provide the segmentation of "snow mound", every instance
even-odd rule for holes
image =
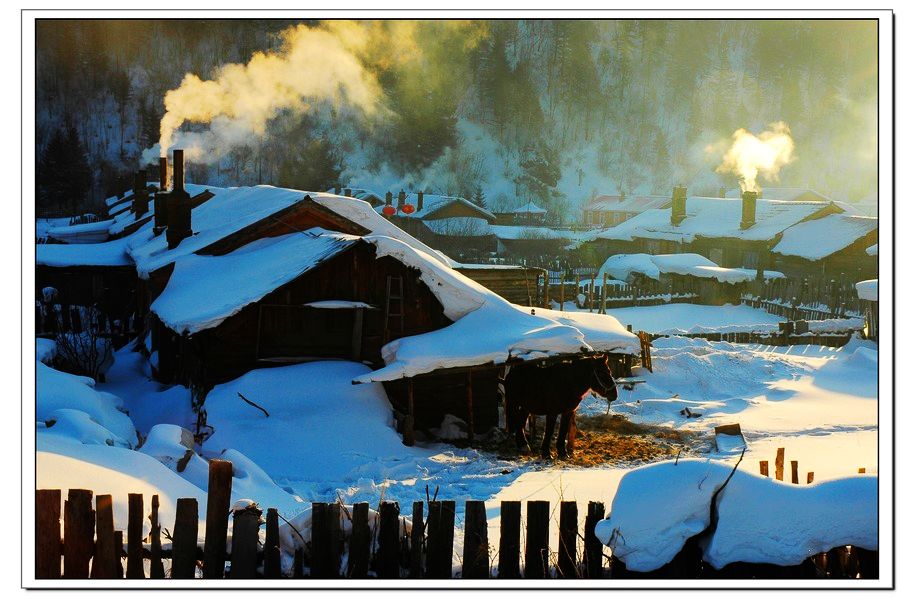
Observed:
[[[50,365],[56,356],[57,350],[56,342],[52,339],[40,338],[36,338],[36,360],[47,365]]]
[[[108,393],[97,391],[93,379],[68,374],[49,367],[41,362],[36,362],[36,420],[43,421],[57,418],[59,409],[70,409],[85,412],[89,419],[114,435],[118,441],[133,448],[137,443],[136,430],[128,415],[123,412],[123,403],[120,398]],[[77,423],[76,418],[69,414],[70,422]],[[84,431],[86,426],[81,422],[78,422]]]
[[[852,545],[871,550],[877,549],[877,478],[873,476],[852,476],[809,485],[794,485],[751,474],[738,469],[718,497],[718,523],[702,547],[705,561],[717,569],[734,562],[767,563],[779,565],[795,565],[813,555],[837,546]],[[596,534],[629,569],[642,572],[656,570],[672,560],[688,540],[710,526],[710,503],[715,491],[723,485],[731,471],[731,465],[712,461],[681,460],[654,464],[635,469],[623,477],[613,500],[610,516],[597,524]]]
[[[856,287],[859,298],[869,301],[878,301],[878,279],[873,279],[864,281],[856,283]]]

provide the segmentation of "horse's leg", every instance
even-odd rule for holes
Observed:
[[[566,450],[566,439],[568,436],[572,418],[575,413],[572,411],[562,412],[561,416],[558,434],[556,444],[558,457],[563,459],[567,457],[568,453]]]
[[[546,422],[545,424],[543,441],[541,447],[543,459],[551,459],[551,440],[555,429],[556,419],[557,416],[553,414],[547,414],[545,417]]]
[[[526,432],[527,419],[530,414],[523,415],[522,421],[518,419],[516,432],[515,430],[516,443],[518,450],[523,453],[528,453],[531,451],[529,443],[527,439]]]

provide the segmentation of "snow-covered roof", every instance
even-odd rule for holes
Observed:
[[[423,207],[420,211],[418,204],[418,193],[408,192],[404,202],[412,204],[415,209],[413,213],[407,215],[398,210],[396,216],[417,219],[423,219],[429,215],[439,211],[446,207],[454,204],[464,206],[473,211],[484,216],[490,221],[495,221],[496,218],[494,214],[462,197],[423,193]],[[385,205],[378,205],[374,209],[380,213]],[[397,198],[395,194],[392,205],[397,208]]]
[[[872,245],[866,249],[866,253],[871,256],[878,256],[878,243],[877,243],[873,245]]]
[[[878,279],[870,279],[872,280],[867,280],[856,283],[856,288],[859,298],[868,301],[878,301]]]
[[[217,326],[241,310],[355,244],[358,237],[315,229],[258,240],[225,255],[211,256],[193,254],[184,256],[176,261],[174,270],[164,290],[152,304],[151,309],[164,324],[180,334],[186,331],[192,334]]]
[[[584,205],[583,210],[587,211],[608,212],[641,212],[647,210],[660,208],[669,203],[671,199],[670,196],[636,195],[623,197],[619,195],[602,195],[596,197],[589,201]]]
[[[829,215],[822,218],[801,222],[784,231],[781,239],[771,252],[786,255],[792,255],[815,261],[829,256],[850,246],[860,239],[878,229],[878,218],[842,214]]]
[[[150,273],[171,263],[185,255],[193,253],[215,242],[304,199],[305,192],[264,186],[219,188],[187,184],[184,188],[192,197],[208,189],[214,194],[213,198],[192,210],[191,226],[194,234],[184,239],[173,249],[168,249],[165,233],[153,237],[151,226],[145,231],[147,239],[129,249],[130,256],[135,260],[140,277],[146,278]]]
[[[582,241],[590,239],[600,230],[581,231],[562,229],[557,229],[539,226],[521,226],[491,225],[492,232],[502,241],[523,240],[559,240]]]
[[[770,200],[791,201],[830,201],[830,197],[812,189],[808,188],[789,186],[764,186],[761,191],[761,195]],[[740,198],[741,194],[741,190],[737,188],[726,192],[726,198]]]
[[[733,284],[755,280],[757,270],[742,268],[722,268],[712,261],[698,254],[690,253],[653,255],[638,253],[640,254],[620,254],[609,257],[599,270],[599,277],[605,273],[617,279],[628,281],[634,272],[659,281],[661,274],[673,274],[693,276],[701,278],[710,278],[721,282]],[[765,270],[764,279],[783,278],[783,273]]]
[[[626,221],[598,233],[596,239],[629,240],[640,238],[690,242],[697,237],[712,238],[733,238],[755,241],[769,241],[789,227],[829,207],[829,202],[789,202],[765,199],[758,199],[756,206],[756,222],[746,229],[740,229],[742,214],[742,204],[740,199],[720,198],[688,197],[686,203],[686,216],[677,227],[671,223],[671,211],[667,209],[655,209],[646,211]]]
[[[504,214],[523,215],[528,214],[543,215],[547,214],[547,210],[540,207],[533,202],[529,202],[509,211],[501,212]]]
[[[107,219],[109,220],[97,221],[80,224],[52,227],[47,230],[47,235],[57,240],[68,243],[93,243],[102,242],[108,239],[109,229],[113,224],[115,220]]]
[[[36,244],[36,265],[55,267],[96,266],[133,266],[132,260],[126,253],[127,242],[122,239],[98,243],[84,244]]]

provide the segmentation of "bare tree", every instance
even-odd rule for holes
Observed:
[[[78,322],[70,322],[68,331],[63,330],[64,325],[62,317],[57,319],[57,326],[61,328],[56,335],[57,356],[56,361],[58,366],[67,371],[82,374],[100,382],[105,382],[105,373],[113,363],[113,347],[107,325],[107,319],[96,306],[90,307],[79,307]]]

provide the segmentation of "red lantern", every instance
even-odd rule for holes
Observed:
[[[410,203],[405,203],[407,204],[403,205],[401,209],[403,213],[407,214],[408,215],[414,212],[415,211],[415,207]]]
[[[382,212],[384,215],[389,216],[387,217],[392,216],[396,214],[396,210],[392,205],[388,204],[383,207]]]

